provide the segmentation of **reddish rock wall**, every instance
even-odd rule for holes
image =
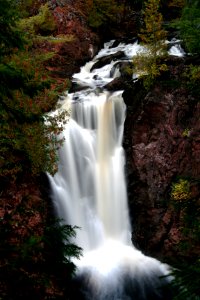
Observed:
[[[193,188],[197,199],[200,195],[200,188],[197,179],[200,180],[200,140],[199,136],[200,128],[200,102],[189,94],[183,86],[173,89],[163,85],[158,82],[153,89],[147,93],[141,88],[131,93],[125,93],[125,101],[128,107],[127,118],[125,125],[125,138],[124,142],[127,158],[127,171],[129,200],[130,204],[133,229],[133,240],[136,245],[147,253],[163,259],[170,259],[173,257],[191,257],[198,254],[199,248],[189,237],[184,235],[181,229],[184,225],[183,220],[180,216],[180,212],[175,211],[170,195],[172,183],[179,177],[188,178],[195,180]],[[187,240],[190,244],[190,248],[185,252],[181,250],[180,243]]]

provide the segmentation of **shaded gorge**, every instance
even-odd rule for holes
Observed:
[[[52,190],[52,198],[57,215],[68,224],[80,227],[74,242],[83,249],[83,257],[73,262],[78,266],[74,281],[76,288],[70,299],[105,300],[126,300],[131,299],[140,300],[173,299],[168,287],[169,280],[169,267],[156,259],[146,256],[132,245],[131,238],[131,229],[129,217],[124,169],[125,160],[124,151],[122,146],[124,123],[126,112],[126,107],[124,103],[121,90],[110,92],[105,89],[105,85],[120,76],[120,66],[125,62],[129,62],[138,51],[144,49],[136,42],[125,44],[113,45],[114,41],[105,44],[104,48],[92,60],[84,66],[78,74],[74,74],[73,81],[76,86],[76,92],[69,94],[59,102],[63,107],[71,110],[71,117],[63,132],[64,144],[59,151],[59,170],[53,178],[49,176]],[[103,66],[98,65],[99,59],[109,57]],[[177,47],[173,46],[175,50],[177,53]],[[173,56],[173,48],[170,52]]]

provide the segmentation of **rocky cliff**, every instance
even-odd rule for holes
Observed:
[[[186,70],[185,60],[180,58],[174,59],[169,60],[169,71],[167,75],[156,82],[154,86],[151,90],[145,92],[141,82],[137,82],[134,87],[125,91],[124,96],[127,107],[127,117],[125,125],[125,133],[124,146],[126,151],[127,161],[127,170],[129,201],[133,228],[133,240],[136,245],[146,253],[157,257],[163,260],[170,260],[174,258],[191,258],[197,256],[200,250],[198,244],[193,237],[190,231],[184,231],[183,228],[187,226],[184,216],[186,210],[187,204],[182,202],[177,210],[177,199],[173,199],[172,194],[173,185],[181,178],[185,178],[190,184],[191,196],[184,200],[189,202],[193,198],[199,211],[200,185],[199,187],[200,171],[200,142],[199,138],[200,126],[200,104],[198,96],[188,91],[185,81],[181,82],[182,75]],[[199,222],[199,214],[198,212],[196,221]],[[188,245],[183,249],[182,244]],[[176,60],[176,66],[173,64]]]

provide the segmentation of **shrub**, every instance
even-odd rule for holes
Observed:
[[[17,27],[13,6],[9,6],[11,2],[7,0],[3,4],[4,10],[1,10],[0,15],[1,26],[0,29],[0,111],[1,124],[0,139],[0,177],[10,177],[15,178],[20,172],[27,171],[35,175],[47,171],[54,174],[56,170],[56,163],[57,159],[56,152],[62,141],[56,138],[62,129],[61,121],[65,122],[65,112],[55,117],[47,116],[48,122],[44,118],[45,113],[52,109],[57,101],[58,93],[56,83],[53,93],[51,90],[52,81],[43,66],[44,61],[55,54],[49,53],[45,56],[35,52],[31,54],[29,46],[21,37],[23,34]],[[8,40],[6,40],[6,34],[9,28],[10,31]],[[14,18],[10,13],[14,13]]]
[[[199,185],[198,180],[194,179],[186,180],[188,179],[180,179],[172,185],[172,189],[171,196],[173,201],[173,205],[175,208],[179,208],[179,226],[182,239],[177,246],[180,251],[181,249],[182,257],[185,253],[188,257],[188,252],[192,251],[194,257],[190,257],[191,262],[183,261],[177,262],[173,269],[172,274],[174,278],[172,282],[175,292],[174,300],[180,300],[184,299],[193,300],[200,300],[199,293],[200,260],[196,247],[198,247],[200,239],[200,224],[199,193],[192,193],[192,187],[196,191]]]
[[[142,42],[145,46],[145,51],[136,55],[133,60],[134,70],[139,76],[144,78],[144,84],[146,88],[149,88],[153,83],[156,77],[158,77],[162,72],[167,70],[167,66],[161,61],[167,55],[165,40],[166,36],[166,32],[162,28],[162,24],[163,20],[162,15],[159,11],[159,4],[160,0],[149,0],[145,2],[145,8],[143,13],[144,17],[144,21],[145,27],[141,31],[140,37]]]
[[[200,100],[199,96],[200,92],[200,66],[197,66],[192,65],[188,66],[185,73],[184,72],[184,77],[186,80],[186,84],[189,91],[195,98],[195,101],[199,101]]]
[[[1,260],[1,270],[0,274],[1,288],[1,295],[2,299],[15,299],[17,294],[19,299],[36,299],[40,300],[54,298],[57,294],[61,295],[65,293],[67,298],[70,289],[71,279],[76,269],[76,267],[72,261],[73,258],[79,258],[81,254],[81,249],[70,241],[76,234],[76,228],[69,225],[61,225],[60,220],[51,219],[47,224],[41,224],[43,230],[34,232],[34,228],[27,228],[28,235],[15,235],[14,239],[12,238],[13,232],[13,223],[17,222],[10,213],[6,220],[2,221],[0,234],[1,242],[0,250]],[[24,230],[26,226],[23,222],[22,213],[19,225],[20,224]],[[56,286],[58,290],[54,290]]]
[[[110,23],[117,23],[120,18],[122,11],[122,5],[120,5],[115,1],[117,0],[102,0],[104,1],[98,0],[87,0],[86,4],[88,8],[88,22],[90,26],[94,28],[98,28],[102,26],[105,27]]]
[[[180,179],[178,182],[173,184],[172,187],[171,195],[174,200],[179,202],[186,201],[190,199],[191,199],[190,184],[188,180]]]
[[[199,291],[200,266],[200,259],[196,259],[192,264],[187,263],[183,263],[179,264],[179,266],[173,270],[172,274],[174,278],[172,282],[172,286],[173,286],[175,291],[175,295],[174,300],[200,300]]]
[[[41,7],[38,14],[34,16],[28,18],[22,19],[19,23],[19,27],[23,30],[27,31],[31,34],[36,34],[47,35],[53,32],[56,28],[56,24],[52,14],[49,8],[48,3],[44,4],[46,5],[41,6]]]
[[[180,20],[179,20],[175,22],[175,26],[180,30],[181,37],[183,40],[188,51],[192,53],[196,53],[199,54],[200,52],[200,33],[199,29],[200,19],[200,0],[195,0],[197,1],[186,1],[186,3],[184,7],[183,6],[182,14]]]

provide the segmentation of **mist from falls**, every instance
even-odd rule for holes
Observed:
[[[77,231],[76,244],[83,248],[83,257],[75,262],[77,269],[76,279],[81,282],[82,299],[93,300],[126,300],[130,299],[141,300],[172,299],[163,286],[169,279],[159,277],[168,275],[168,266],[153,258],[144,255],[131,244],[131,232],[127,201],[126,185],[124,171],[125,158],[122,146],[123,131],[126,109],[122,96],[123,91],[118,91],[111,93],[105,90],[104,86],[115,78],[120,76],[119,61],[113,61],[101,68],[90,71],[92,67],[100,58],[121,51],[125,52],[122,61],[130,60],[137,52],[143,48],[136,43],[126,45],[121,43],[116,47],[112,47],[113,41],[111,41],[95,56],[93,60],[82,67],[80,73],[74,75],[72,80],[85,89],[70,94],[60,103],[64,106],[70,106],[71,112],[71,117],[63,132],[65,143],[59,151],[59,168],[57,174],[53,177],[49,176],[52,189],[52,197],[57,214],[68,224],[80,227]]]

